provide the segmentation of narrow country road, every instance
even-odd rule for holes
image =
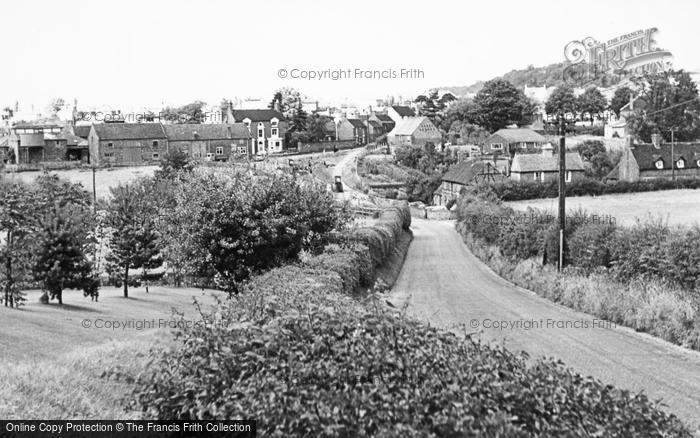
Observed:
[[[614,327],[589,315],[565,308],[512,285],[495,274],[468,250],[455,230],[453,221],[432,221],[413,219],[414,239],[409,249],[404,266],[389,299],[398,307],[406,306],[407,313],[441,327],[455,329],[458,324],[464,324],[468,332],[479,331],[479,339],[507,346],[510,350],[524,350],[534,357],[546,356],[560,359],[581,374],[594,376],[604,382],[637,392],[642,390],[653,400],[662,399],[670,410],[696,429],[700,428],[700,353],[684,349],[623,327]],[[506,327],[497,328],[503,320]]]

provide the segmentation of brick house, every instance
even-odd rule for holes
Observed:
[[[383,129],[383,134],[387,134],[393,130],[396,124],[394,120],[386,114],[377,113],[373,113],[368,120],[377,122],[381,124]]]
[[[442,141],[442,135],[440,132],[427,117],[411,117],[399,121],[394,128],[388,135],[387,139],[390,146],[424,146],[426,143],[431,142],[436,145]]]
[[[486,154],[503,155],[513,157],[517,153],[538,153],[546,142],[546,138],[533,130],[525,128],[505,128],[497,131],[487,138],[484,142],[482,153]]]
[[[351,119],[344,117],[340,117],[335,120],[336,125],[337,139],[339,141],[353,141],[359,145],[366,144],[367,140],[367,128],[361,120],[357,119]]]
[[[209,157],[215,160],[227,160],[232,156],[249,156],[253,154],[251,136],[246,125],[242,123],[235,123],[231,124],[182,124],[162,125],[168,142],[168,148],[184,151],[193,159],[200,160]]]
[[[369,118],[363,121],[367,131],[367,138],[369,142],[373,142],[377,140],[381,136],[385,133],[383,124],[379,121]]]
[[[284,138],[288,128],[288,124],[281,113],[277,111],[268,109],[233,110],[229,109],[225,118],[225,122],[230,124],[235,123],[243,123],[248,129],[253,140],[252,153],[256,155],[282,152],[285,148]]]
[[[105,123],[103,124],[93,124],[88,139],[91,161],[96,165],[111,164],[134,165],[156,163],[168,152],[168,142],[162,125],[158,123]]]
[[[517,153],[513,159],[510,169],[510,178],[515,181],[528,182],[534,181],[541,182],[549,182],[554,180],[558,180],[559,170],[559,157],[553,153],[553,147],[547,143],[539,154],[531,153]],[[578,153],[566,153],[566,171],[565,182],[571,182],[583,178],[585,169],[581,158]]]
[[[673,158],[671,154],[671,143],[643,144],[634,145],[630,140],[624,150],[618,166],[608,175],[608,179],[618,179],[624,181],[636,181],[655,178],[700,178],[700,143],[674,143],[673,148]]]

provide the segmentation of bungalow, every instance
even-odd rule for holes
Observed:
[[[446,205],[449,201],[457,198],[460,194],[461,190],[468,186],[486,182],[491,182],[502,181],[506,179],[505,174],[500,171],[490,161],[474,160],[470,160],[454,164],[442,178],[440,187],[435,192],[433,200],[433,205]]]
[[[655,178],[700,178],[700,143],[675,143],[672,148],[671,143],[643,144],[636,145],[630,142],[624,149],[618,167],[608,175],[608,179],[618,179],[624,181],[636,181]],[[670,155],[673,148],[673,157]]]
[[[548,182],[558,179],[559,171],[559,157],[553,153],[554,149],[548,142],[542,149],[541,153],[537,154],[517,153],[514,158],[510,170],[510,179],[517,181],[529,181]],[[566,170],[565,181],[570,182],[583,178],[585,169],[583,162],[578,153],[566,153],[565,159],[566,165]]]
[[[437,145],[442,141],[442,135],[440,132],[427,117],[411,117],[397,122],[396,126],[388,135],[388,142],[390,146],[423,146],[427,143],[431,142]]]
[[[393,106],[389,107],[387,113],[388,117],[392,119],[396,123],[397,123],[404,119],[409,118],[417,116],[416,115],[413,109],[407,106],[400,106],[396,105],[398,106]]]
[[[248,129],[253,140],[253,154],[266,154],[282,152],[285,147],[284,140],[287,129],[287,123],[282,114],[277,111],[269,109],[257,109],[231,110],[229,107],[225,121],[227,123],[243,123]]]
[[[235,123],[231,124],[182,124],[162,125],[167,139],[169,149],[177,149],[185,152],[192,158],[197,160],[209,157],[224,161],[235,155],[246,157],[252,155],[252,139],[247,127],[242,123]]]
[[[546,142],[546,138],[531,129],[523,128],[505,128],[497,131],[487,138],[484,143],[483,152],[485,154],[504,155],[512,157],[517,153],[528,153],[539,152],[541,148]]]
[[[157,162],[168,151],[167,140],[163,127],[160,123],[105,123],[103,124],[93,124],[88,139],[89,148],[91,160],[95,165],[112,164],[136,165]]]

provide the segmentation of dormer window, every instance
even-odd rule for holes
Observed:
[[[274,118],[272,119],[271,120],[271,126],[276,127],[278,126],[278,119]]]
[[[655,162],[656,169],[663,169],[664,165],[663,166],[663,161],[660,159]]]
[[[685,164],[683,159],[681,158],[676,162],[677,168],[682,169],[685,167]]]

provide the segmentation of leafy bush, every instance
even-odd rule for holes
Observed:
[[[139,406],[151,417],[165,419],[206,419],[255,418],[263,436],[453,436],[476,435],[500,436],[563,435],[658,435],[691,436],[678,419],[662,411],[642,394],[635,395],[576,374],[559,363],[541,360],[528,367],[525,357],[460,338],[403,317],[354,307],[351,312],[338,307],[333,310],[301,311],[293,309],[264,325],[233,323],[226,328],[205,328],[200,326],[183,333],[182,347],[157,356],[142,380],[138,396]]]
[[[599,267],[610,268],[612,259],[610,242],[613,240],[616,229],[615,223],[584,223],[574,231],[569,239],[569,260],[573,265],[581,268],[586,272],[592,272]]]

